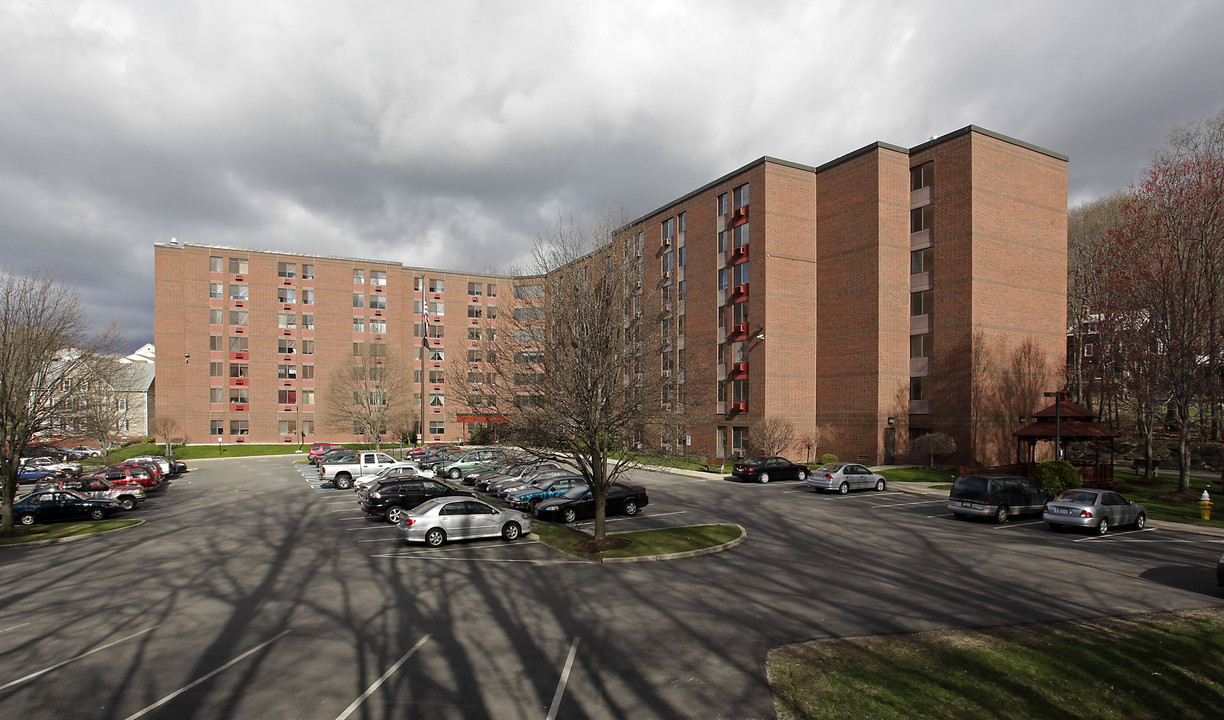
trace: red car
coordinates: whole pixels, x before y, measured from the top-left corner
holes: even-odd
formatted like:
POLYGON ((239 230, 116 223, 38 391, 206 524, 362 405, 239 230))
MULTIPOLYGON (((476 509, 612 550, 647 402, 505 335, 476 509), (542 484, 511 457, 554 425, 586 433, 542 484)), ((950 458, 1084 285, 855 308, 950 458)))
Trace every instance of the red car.
POLYGON ((317 463, 318 458, 333 450, 344 449, 342 445, 331 443, 313 443, 308 453, 308 461, 311 465, 317 463))
POLYGON ((423 446, 410 451, 405 454, 405 459, 413 459, 425 456, 446 448, 457 448, 457 446, 449 443, 435 442, 423 446))
POLYGON ((139 485, 147 490, 154 490, 161 486, 160 480, 147 468, 138 466, 121 466, 112 466, 98 474, 104 479, 116 485, 129 485, 134 484, 139 485))

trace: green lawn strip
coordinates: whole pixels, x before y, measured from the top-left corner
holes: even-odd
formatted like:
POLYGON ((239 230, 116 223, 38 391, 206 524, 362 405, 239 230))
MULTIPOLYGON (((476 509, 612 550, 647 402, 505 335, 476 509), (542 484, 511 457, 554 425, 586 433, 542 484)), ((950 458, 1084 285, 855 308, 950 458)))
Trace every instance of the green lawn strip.
POLYGON ((601 558, 638 557, 669 554, 714 547, 736 539, 742 533, 738 527, 731 525, 705 525, 618 533, 609 536, 631 540, 632 544, 624 548, 594 554, 577 552, 573 548, 578 542, 591 539, 590 535, 560 524, 537 521, 532 528, 542 543, 573 556, 595 561, 601 558))
POLYGON ((1149 518, 1154 519, 1209 527, 1224 528, 1224 494, 1224 483, 1207 479, 1191 478, 1191 497, 1184 501, 1160 497, 1177 491, 1177 476, 1163 474, 1151 481, 1143 479, 1142 475, 1128 471, 1115 471, 1116 490, 1128 498, 1146 506, 1149 518), (1205 486, 1210 485, 1219 492, 1213 496, 1212 519, 1204 522, 1200 517, 1199 498, 1205 486))
POLYGON ((40 525, 29 528, 21 527, 15 528, 15 536, 0 536, 0 545, 16 545, 70 537, 87 535, 131 526, 139 523, 140 520, 120 519, 94 522, 65 523, 40 525))
POLYGON ((1220 705, 1224 684, 1224 609, 1215 608, 1181 613, 907 635, 824 640, 777 647, 768 654, 767 669, 779 720, 889 719, 1084 718, 1111 720, 1221 717, 1220 705))
POLYGON ((891 482, 925 482, 952 483, 958 475, 953 469, 942 468, 909 467, 884 470, 878 472, 891 482))

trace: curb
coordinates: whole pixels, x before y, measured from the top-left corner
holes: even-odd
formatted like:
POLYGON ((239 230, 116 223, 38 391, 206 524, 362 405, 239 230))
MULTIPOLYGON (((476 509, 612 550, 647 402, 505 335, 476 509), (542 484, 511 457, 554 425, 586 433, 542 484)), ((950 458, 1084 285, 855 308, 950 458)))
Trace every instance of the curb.
POLYGON ((617 558, 600 558, 598 562, 602 564, 618 564, 648 562, 683 559, 713 554, 728 550, 744 542, 747 538, 747 530, 739 524, 731 524, 740 530, 740 536, 733 540, 716 546, 683 552, 658 555, 617 558))
POLYGON ((118 532, 134 529, 147 523, 145 519, 140 519, 134 525, 86 534, 67 537, 21 543, 17 543, 0 545, 0 551, 11 549, 46 546, 84 540, 107 535, 118 532))

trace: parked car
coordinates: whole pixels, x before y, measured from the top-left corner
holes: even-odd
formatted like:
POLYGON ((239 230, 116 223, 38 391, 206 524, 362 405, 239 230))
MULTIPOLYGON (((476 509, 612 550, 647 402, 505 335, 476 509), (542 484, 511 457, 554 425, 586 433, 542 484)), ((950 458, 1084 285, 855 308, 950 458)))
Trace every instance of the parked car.
POLYGON ((71 491, 57 490, 51 491, 34 492, 13 504, 13 516, 17 524, 28 526, 37 523, 65 520, 84 519, 101 520, 121 510, 121 506, 118 501, 103 499, 91 499, 71 491))
POLYGON ((448 477, 453 480, 459 479, 464 472, 484 463, 505 459, 508 455, 506 450, 499 448, 475 448, 451 457, 433 468, 435 473, 439 477, 448 477))
POLYGON ((1050 496, 1026 478, 1014 476, 997 476, 972 474, 960 477, 955 481, 949 495, 948 510, 952 511, 959 520, 974 517, 990 517, 997 523, 1005 523, 1010 516, 1017 515, 1041 513, 1046 502, 1050 500, 1050 496))
POLYGON ((779 480, 792 479, 801 481, 806 479, 808 475, 808 467, 801 465, 797 465, 782 457, 753 457, 735 462, 731 474, 737 478, 766 484, 772 480, 779 480))
POLYGON ((423 542, 432 547, 440 546, 449 540, 469 539, 499 536, 508 541, 515 540, 532 530, 531 516, 521 512, 498 508, 480 500, 471 498, 437 498, 426 502, 400 515, 397 524, 399 537, 406 542, 423 542))
POLYGON ((106 499, 118 501, 124 510, 131 510, 136 508, 138 504, 146 499, 146 494, 139 484, 125 485, 114 485, 100 476, 94 475, 75 478, 60 478, 41 481, 34 486, 34 492, 53 490, 69 490, 94 499, 106 499))
POLYGON ((143 470, 149 473, 153 479, 154 483, 151 489, 157 489, 166 486, 165 478, 160 468, 157 464, 145 461, 133 460, 128 460, 123 462, 110 465, 106 470, 121 469, 132 469, 143 470))
POLYGON ((873 472, 863 465, 854 463, 827 463, 811 473, 806 485, 814 491, 829 491, 834 490, 843 495, 851 490, 872 489, 882 493, 887 487, 886 479, 881 475, 873 472))
POLYGON ((461 448, 446 448, 437 452, 426 455, 418 459, 419 464, 424 468, 433 470, 437 466, 442 464, 465 453, 467 449, 461 448))
POLYGON ((364 451, 353 453, 351 459, 347 456, 322 461, 318 464, 320 481, 331 482, 336 489, 348 489, 352 487, 355 479, 370 475, 376 475, 384 468, 397 464, 396 460, 385 453, 370 451, 364 451))
POLYGON ((523 510, 531 510, 542 501, 559 496, 577 486, 584 486, 588 484, 585 478, 575 475, 550 478, 535 486, 525 488, 508 494, 505 499, 507 504, 513 508, 523 510))
POLYGON ((479 476, 474 481, 474 487, 478 490, 490 492, 495 485, 510 481, 518 481, 523 477, 539 470, 552 469, 561 469, 560 464, 552 461, 538 461, 525 463, 513 466, 499 473, 479 476))
POLYGON ((18 473, 18 484, 33 484, 50 479, 66 477, 66 474, 58 471, 47 470, 34 468, 27 468, 18 473))
POLYGON ((1044 505, 1042 516, 1052 530, 1060 530, 1065 527, 1087 529, 1103 536, 1110 528, 1130 525, 1142 530, 1146 523, 1146 506, 1129 500, 1115 491, 1081 488, 1066 491, 1044 505))
POLYGON ((364 476, 353 480, 353 488, 359 492, 363 489, 367 489, 385 479, 396 477, 418 476, 423 477, 433 477, 433 472, 421 469, 412 461, 401 461, 383 468, 376 474, 364 476))
POLYGON ((79 459, 80 458, 93 457, 100 457, 102 454, 101 450, 88 446, 80 445, 69 449, 69 452, 79 459))
POLYGON ((405 455, 405 459, 420 459, 427 455, 431 455, 446 449, 454 449, 458 446, 448 443, 444 443, 438 442, 436 443, 430 443, 409 451, 405 455))
MULTIPOLYGON (((595 502, 589 486, 576 486, 561 496, 543 501, 534 509, 537 518, 568 523, 595 516, 595 502)), ((607 514, 623 514, 629 516, 635 515, 650 502, 645 487, 614 483, 608 489, 605 508, 607 514)))
POLYGON ((28 458, 24 462, 23 467, 30 470, 45 470, 62 473, 68 475, 79 475, 82 469, 80 464, 75 462, 67 462, 60 459, 45 456, 28 458))
POLYGON ((307 454, 308 464, 315 464, 321 456, 336 450, 347 450, 342 445, 330 443, 313 443, 310 448, 307 454))
POLYGON ((176 464, 172 462, 163 456, 156 456, 150 455, 148 456, 137 456, 129 459, 131 461, 156 464, 164 479, 176 474, 176 464))
POLYGON ((107 481, 117 485, 139 485, 149 492, 163 487, 155 476, 145 467, 112 466, 99 473, 107 481))
POLYGON ((363 511, 370 515, 384 516, 388 523, 396 524, 402 514, 426 501, 437 497, 452 496, 475 497, 472 493, 450 485, 436 479, 415 477, 410 477, 385 480, 370 488, 367 493, 359 497, 359 503, 363 511))
POLYGON ((524 474, 518 478, 510 478, 490 483, 488 492, 500 498, 505 498, 511 493, 524 489, 537 486, 551 478, 566 476, 573 474, 572 470, 557 468, 540 468, 524 474))
POLYGON ((477 482, 480 478, 490 477, 503 474, 519 466, 526 464, 523 460, 515 458, 510 458, 495 462, 489 463, 479 467, 471 469, 463 475, 462 481, 464 485, 475 486, 477 482))

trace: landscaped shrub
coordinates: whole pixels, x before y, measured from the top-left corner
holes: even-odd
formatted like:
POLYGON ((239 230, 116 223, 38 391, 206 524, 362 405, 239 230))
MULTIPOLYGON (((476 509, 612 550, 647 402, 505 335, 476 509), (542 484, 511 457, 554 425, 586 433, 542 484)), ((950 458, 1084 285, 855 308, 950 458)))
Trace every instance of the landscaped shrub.
POLYGON ((1079 486, 1082 482, 1080 475, 1070 463, 1062 460, 1053 460, 1039 463, 1034 470, 1033 480, 1042 490, 1055 497, 1064 491, 1079 486))
POLYGON ((826 453, 821 456, 820 461, 821 465, 825 464, 838 462, 839 458, 834 454, 830 453, 826 453))

